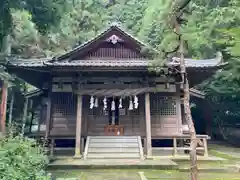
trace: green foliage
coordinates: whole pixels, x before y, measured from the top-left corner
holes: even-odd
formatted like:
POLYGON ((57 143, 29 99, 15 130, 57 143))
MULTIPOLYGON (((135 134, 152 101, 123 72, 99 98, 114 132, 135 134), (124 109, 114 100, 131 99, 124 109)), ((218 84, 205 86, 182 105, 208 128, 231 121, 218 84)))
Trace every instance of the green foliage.
POLYGON ((0 19, 0 49, 2 48, 3 38, 11 33, 13 29, 13 23, 12 10, 15 9, 24 9, 30 12, 31 13, 33 22, 35 22, 38 30, 42 33, 46 33, 48 29, 52 26, 57 24, 60 20, 60 18, 63 12, 66 8, 66 4, 64 0, 40 0, 42 1, 36 0, 3 0, 1 1, 0 2, 0 10, 1 14, 0 19))
POLYGON ((45 169, 47 162, 47 158, 44 153, 44 150, 35 140, 22 137, 23 136, 18 136, 14 137, 7 137, 0 140, 0 180, 27 180, 31 179, 40 180, 46 180, 51 179, 45 173, 45 169))

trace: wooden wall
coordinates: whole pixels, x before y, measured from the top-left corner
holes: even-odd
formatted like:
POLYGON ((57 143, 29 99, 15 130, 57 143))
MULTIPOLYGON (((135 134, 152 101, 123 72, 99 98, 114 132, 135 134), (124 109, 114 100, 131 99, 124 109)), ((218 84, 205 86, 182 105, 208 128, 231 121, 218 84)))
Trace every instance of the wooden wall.
MULTIPOLYGON (((181 113, 179 117, 180 102, 176 96, 172 97, 167 97, 160 94, 162 93, 151 93, 150 98, 151 117, 152 135, 154 137, 161 136, 180 135, 181 113)), ((51 134, 64 136, 65 135, 74 137, 76 129, 76 102, 77 95, 70 93, 54 92, 52 99, 52 125, 51 134)), ((99 107, 95 107, 91 110, 89 107, 90 96, 83 96, 83 111, 82 134, 83 136, 92 135, 104 135, 104 126, 109 123, 109 118, 106 112, 103 111, 103 97, 98 98, 99 104, 98 102, 99 107)), ((145 136, 145 111, 144 94, 139 96, 139 108, 131 111, 128 110, 129 106, 129 98, 123 99, 123 109, 119 111, 123 112, 119 117, 119 123, 124 126, 124 135, 138 135, 145 136)))

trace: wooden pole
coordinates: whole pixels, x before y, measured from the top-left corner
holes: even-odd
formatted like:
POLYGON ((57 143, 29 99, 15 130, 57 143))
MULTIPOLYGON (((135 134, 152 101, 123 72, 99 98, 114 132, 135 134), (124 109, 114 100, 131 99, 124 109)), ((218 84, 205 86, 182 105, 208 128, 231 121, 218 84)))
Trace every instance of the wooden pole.
POLYGON ((26 96, 24 104, 24 109, 22 123, 22 134, 24 134, 25 125, 27 121, 27 117, 28 113, 27 114, 28 108, 28 99, 26 96))
POLYGON ((145 112, 146 128, 146 141, 147 141, 146 143, 147 157, 152 156, 152 150, 151 135, 151 123, 150 108, 150 95, 149 93, 145 93, 145 112))
POLYGON ((1 114, 0 113, 1 118, 0 116, 1 120, 1 131, 4 136, 6 133, 6 115, 7 103, 8 87, 7 82, 3 81, 2 91, 1 100, 1 110, 0 108, 1 114))
MULTIPOLYGON (((45 136, 45 140, 48 140, 49 135, 50 131, 51 116, 51 112, 52 104, 51 99, 52 93, 50 88, 48 95, 47 105, 46 120, 46 125, 45 136)), ((40 129, 40 125, 39 123, 39 127, 40 129)))
POLYGON ((82 95, 78 95, 77 100, 77 109, 76 124, 76 135, 75 150, 75 157, 81 157, 81 132, 82 116, 82 95))

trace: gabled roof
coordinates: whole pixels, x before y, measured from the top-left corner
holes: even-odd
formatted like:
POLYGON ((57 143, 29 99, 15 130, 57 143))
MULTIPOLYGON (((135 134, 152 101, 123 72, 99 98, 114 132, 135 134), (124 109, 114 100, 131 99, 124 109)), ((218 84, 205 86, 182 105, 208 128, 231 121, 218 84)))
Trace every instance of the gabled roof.
POLYGON ((74 54, 79 51, 81 51, 88 47, 92 44, 104 37, 109 33, 115 30, 124 36, 128 38, 138 46, 141 47, 149 47, 147 44, 141 41, 129 33, 122 27, 117 23, 114 22, 109 26, 103 30, 95 36, 89 40, 71 50, 62 55, 61 55, 58 57, 54 57, 53 60, 56 61, 66 59, 70 56, 74 54))
MULTIPOLYGON (((102 31, 97 35, 88 41, 75 48, 68 52, 58 57, 49 58, 33 59, 16 59, 14 58, 7 62, 7 66, 14 67, 32 68, 39 69, 49 67, 121 67, 125 68, 129 67, 134 68, 134 67, 139 68, 146 68, 151 66, 151 62, 147 59, 110 59, 106 60, 102 59, 93 59, 95 60, 84 59, 70 60, 69 58, 77 52, 80 52, 87 48, 93 44, 98 40, 102 38, 106 37, 106 35, 114 31, 118 32, 121 34, 140 48, 145 47, 149 47, 149 46, 136 38, 132 35, 126 31, 116 23, 112 23, 110 26, 102 31)), ((221 53, 217 53, 217 57, 216 58, 200 60, 185 58, 185 63, 187 68, 210 68, 217 67, 223 65, 222 57, 221 53)), ((180 66, 179 59, 175 57, 166 63, 166 65, 175 66, 180 66)))

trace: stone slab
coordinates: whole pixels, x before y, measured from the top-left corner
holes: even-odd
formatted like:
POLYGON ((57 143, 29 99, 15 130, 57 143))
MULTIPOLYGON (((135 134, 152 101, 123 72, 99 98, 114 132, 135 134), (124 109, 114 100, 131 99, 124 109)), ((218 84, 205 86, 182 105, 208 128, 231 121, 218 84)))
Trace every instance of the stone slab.
POLYGON ((115 159, 108 160, 110 159, 104 160, 105 159, 93 160, 87 160, 70 158, 66 158, 64 159, 59 159, 52 161, 49 165, 49 169, 94 169, 100 169, 105 168, 103 169, 109 168, 109 169, 113 168, 118 168, 123 169, 127 168, 128 169, 146 169, 150 168, 163 169, 163 170, 168 169, 177 169, 178 167, 177 163, 169 159, 157 160, 137 160, 119 159, 113 160, 115 159))

